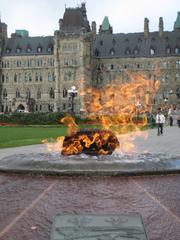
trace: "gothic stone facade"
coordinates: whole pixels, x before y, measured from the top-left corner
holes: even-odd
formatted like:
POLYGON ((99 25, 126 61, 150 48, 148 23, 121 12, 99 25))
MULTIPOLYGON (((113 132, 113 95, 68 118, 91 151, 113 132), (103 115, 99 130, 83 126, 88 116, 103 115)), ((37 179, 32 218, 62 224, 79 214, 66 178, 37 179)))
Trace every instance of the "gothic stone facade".
MULTIPOLYGON (((156 98, 156 102, 161 103, 166 99, 170 103, 180 103, 180 11, 175 22, 173 31, 170 32, 164 31, 163 18, 159 18, 159 28, 157 32, 149 32, 149 20, 145 17, 144 26, 144 31, 140 33, 114 34, 106 16, 97 34, 95 21, 90 27, 87 17, 85 3, 79 7, 75 8, 66 8, 63 18, 59 20, 59 30, 55 31, 54 36, 40 37, 30 37, 26 34, 15 33, 11 35, 11 38, 7 38, 7 24, 0 22, 0 112, 21 110, 46 112, 51 111, 55 111, 68 112, 71 108, 71 102, 69 98, 68 91, 72 86, 76 86, 79 93, 88 85, 100 88, 110 83, 115 79, 119 79, 119 83, 130 81, 127 72, 143 73, 149 78, 154 80, 161 79, 161 88, 156 98)), ((81 96, 77 94, 74 100, 74 107, 76 114, 86 110, 81 96)))

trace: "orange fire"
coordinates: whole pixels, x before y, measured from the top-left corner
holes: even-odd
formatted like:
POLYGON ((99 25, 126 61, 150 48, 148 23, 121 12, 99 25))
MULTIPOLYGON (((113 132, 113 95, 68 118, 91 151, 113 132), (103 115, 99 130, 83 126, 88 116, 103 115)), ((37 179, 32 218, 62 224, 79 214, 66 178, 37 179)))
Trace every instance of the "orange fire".
POLYGON ((69 127, 69 136, 64 139, 62 144, 62 154, 66 155, 77 154, 84 152, 88 152, 88 149, 95 152, 99 155, 107 154, 111 154, 115 149, 119 147, 119 142, 114 136, 116 135, 120 139, 121 147, 125 152, 130 152, 134 151, 134 146, 133 142, 135 137, 144 134, 138 130, 147 125, 147 112, 151 113, 154 100, 160 86, 160 80, 155 80, 157 81, 147 79, 142 75, 129 75, 130 82, 120 84, 116 81, 112 82, 111 85, 107 85, 102 88, 98 88, 86 87, 85 90, 80 90, 79 92, 86 110, 86 115, 94 120, 101 125, 105 132, 100 132, 98 131, 86 134, 78 132, 79 128, 72 117, 68 116, 62 119, 61 122, 69 127), (130 136, 126 133, 134 131, 134 134, 130 136))

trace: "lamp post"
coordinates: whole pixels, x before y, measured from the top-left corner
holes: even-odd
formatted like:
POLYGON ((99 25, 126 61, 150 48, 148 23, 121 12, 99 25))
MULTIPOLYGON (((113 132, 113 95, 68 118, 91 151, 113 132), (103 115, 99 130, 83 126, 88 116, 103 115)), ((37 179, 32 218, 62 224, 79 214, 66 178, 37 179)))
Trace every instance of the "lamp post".
POLYGON ((70 99, 71 99, 71 111, 73 115, 74 112, 74 99, 77 95, 78 92, 75 86, 72 86, 71 89, 68 90, 68 94, 70 99))

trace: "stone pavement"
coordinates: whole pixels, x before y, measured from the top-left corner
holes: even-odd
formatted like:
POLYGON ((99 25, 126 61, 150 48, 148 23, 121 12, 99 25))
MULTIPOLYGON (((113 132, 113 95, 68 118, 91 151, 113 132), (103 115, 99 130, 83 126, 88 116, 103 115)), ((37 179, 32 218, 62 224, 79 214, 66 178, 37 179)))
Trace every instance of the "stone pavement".
POLYGON ((101 156, 98 158, 94 158, 87 156, 83 159, 79 156, 64 157, 57 153, 49 154, 45 145, 37 145, 14 148, 0 149, 0 171, 5 172, 25 172, 45 174, 87 174, 95 174, 100 173, 109 175, 126 174, 152 173, 153 172, 157 173, 166 172, 180 172, 180 129, 176 126, 170 127, 168 126, 164 128, 164 136, 157 136, 157 129, 153 129, 139 133, 144 135, 143 136, 138 134, 134 141, 135 148, 132 154, 125 158, 122 152, 126 150, 124 146, 125 139, 132 139, 133 134, 123 136, 119 139, 121 147, 120 152, 111 156, 101 156))

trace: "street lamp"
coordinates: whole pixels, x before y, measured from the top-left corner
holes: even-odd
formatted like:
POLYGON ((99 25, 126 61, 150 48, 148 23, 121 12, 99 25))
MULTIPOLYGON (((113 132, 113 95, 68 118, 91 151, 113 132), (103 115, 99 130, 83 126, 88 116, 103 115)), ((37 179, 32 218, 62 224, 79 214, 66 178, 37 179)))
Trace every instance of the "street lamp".
POLYGON ((71 111, 73 115, 74 112, 74 99, 77 95, 78 91, 77 92, 76 86, 72 86, 71 89, 68 90, 69 99, 71 99, 71 111))

